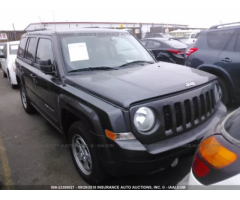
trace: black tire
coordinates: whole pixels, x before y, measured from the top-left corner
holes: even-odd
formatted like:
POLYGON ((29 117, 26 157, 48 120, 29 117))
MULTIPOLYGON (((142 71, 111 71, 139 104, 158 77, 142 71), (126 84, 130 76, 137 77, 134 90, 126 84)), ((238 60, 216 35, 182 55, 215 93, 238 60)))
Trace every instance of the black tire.
POLYGON ((27 114, 33 114, 35 111, 34 107, 33 107, 28 98, 24 88, 21 83, 20 88, 20 93, 22 104, 24 109, 27 114), (23 98, 23 94, 25 95, 26 100, 25 104, 23 98))
POLYGON ((97 150, 94 144, 95 144, 91 134, 93 134, 89 132, 90 129, 84 124, 80 121, 76 122, 74 122, 71 126, 68 132, 68 141, 70 145, 69 146, 72 158, 77 169, 83 179, 90 184, 95 185, 100 184, 106 181, 108 177, 108 176, 102 167, 100 162, 97 156, 97 150), (87 172, 91 174, 85 174, 87 173, 83 171, 78 163, 79 163, 78 156, 77 157, 75 152, 74 154, 74 148, 79 150, 80 153, 80 149, 75 147, 76 146, 74 142, 77 137, 79 140, 79 135, 81 139, 83 139, 88 148, 87 147, 87 152, 91 153, 90 154, 91 161, 92 165, 90 172, 87 172))
POLYGON ((7 74, 3 71, 3 77, 6 78, 7 78, 7 74))
POLYGON ((225 83, 223 79, 219 77, 218 76, 219 85, 221 89, 222 93, 222 97, 221 100, 226 106, 229 102, 229 94, 225 83))

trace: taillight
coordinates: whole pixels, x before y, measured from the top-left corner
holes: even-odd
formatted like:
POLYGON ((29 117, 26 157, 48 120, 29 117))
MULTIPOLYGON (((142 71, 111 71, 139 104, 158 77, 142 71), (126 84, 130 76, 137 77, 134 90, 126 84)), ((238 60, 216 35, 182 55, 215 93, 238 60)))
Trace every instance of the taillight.
POLYGON ((216 168, 219 169, 227 166, 234 162, 237 158, 237 155, 221 145, 216 139, 215 136, 212 136, 203 141, 200 145, 199 150, 200 155, 211 165, 216 168))
POLYGON ((200 178, 204 177, 208 175, 209 176, 211 170, 216 171, 214 170, 219 170, 223 168, 228 166, 233 163, 237 160, 237 156, 236 154, 225 147, 217 141, 216 136, 212 136, 202 141, 196 154, 193 163, 192 169, 194 174, 199 178, 200 178))
POLYGON ((194 173, 197 177, 203 177, 207 175, 210 171, 209 167, 201 160, 197 154, 196 155, 194 159, 192 169, 194 173))
POLYGON ((184 54, 184 51, 171 49, 169 49, 166 51, 172 52, 174 54, 184 54))
POLYGON ((195 42, 195 40, 192 41, 195 42))
POLYGON ((186 53, 186 56, 188 56, 197 51, 198 49, 199 48, 195 48, 191 47, 193 48, 189 48, 186 53))

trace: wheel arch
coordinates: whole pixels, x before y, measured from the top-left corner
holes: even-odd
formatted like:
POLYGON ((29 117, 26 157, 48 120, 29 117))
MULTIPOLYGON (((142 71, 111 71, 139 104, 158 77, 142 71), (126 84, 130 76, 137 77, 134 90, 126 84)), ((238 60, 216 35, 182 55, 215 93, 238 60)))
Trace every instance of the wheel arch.
POLYGON ((229 90, 229 94, 230 98, 231 99, 235 101, 237 100, 235 91, 234 86, 234 85, 230 76, 227 72, 227 71, 215 65, 210 65, 202 64, 204 65, 200 65, 197 69, 210 73, 216 76, 221 78, 222 79, 223 79, 226 85, 229 90))

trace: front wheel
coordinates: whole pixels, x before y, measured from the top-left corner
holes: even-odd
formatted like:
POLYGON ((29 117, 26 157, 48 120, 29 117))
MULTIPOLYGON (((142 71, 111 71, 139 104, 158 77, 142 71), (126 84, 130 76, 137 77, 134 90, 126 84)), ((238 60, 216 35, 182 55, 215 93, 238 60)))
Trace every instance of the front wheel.
POLYGON ((96 148, 94 144, 94 141, 88 127, 84 125, 81 121, 80 121, 73 123, 70 128, 68 134, 68 138, 70 146, 70 151, 75 165, 78 171, 84 180, 91 184, 98 184, 102 183, 106 180, 107 176, 106 172, 104 170, 101 165, 96 152, 96 148))
POLYGON ((31 105, 30 101, 29 101, 24 88, 22 84, 21 84, 20 88, 20 92, 22 104, 24 109, 26 113, 31 114, 35 112, 35 110, 33 106, 31 105))

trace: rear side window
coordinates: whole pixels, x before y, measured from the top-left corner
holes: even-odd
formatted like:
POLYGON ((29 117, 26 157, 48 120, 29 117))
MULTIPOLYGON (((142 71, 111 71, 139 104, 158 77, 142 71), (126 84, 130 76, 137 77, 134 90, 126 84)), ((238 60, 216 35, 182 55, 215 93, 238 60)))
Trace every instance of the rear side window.
POLYGON ((36 38, 28 38, 28 42, 27 47, 25 54, 25 58, 29 60, 34 62, 35 52, 36 42, 36 38))
POLYGON ((207 35, 208 46, 212 49, 218 50, 222 50, 225 46, 233 33, 234 30, 227 30, 225 31, 218 31, 208 32, 207 35))
POLYGON ((22 38, 19 46, 17 55, 20 57, 23 57, 24 55, 25 48, 26 44, 26 38, 22 38))
POLYGON ((36 61, 37 64, 39 60, 50 60, 52 65, 54 60, 53 56, 52 45, 51 40, 45 39, 39 39, 38 48, 37 46, 36 61))
POLYGON ((9 54, 12 55, 17 55, 18 47, 20 45, 16 44, 13 44, 15 45, 10 45, 9 48, 9 54))

